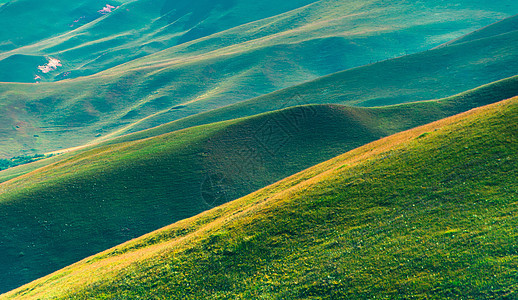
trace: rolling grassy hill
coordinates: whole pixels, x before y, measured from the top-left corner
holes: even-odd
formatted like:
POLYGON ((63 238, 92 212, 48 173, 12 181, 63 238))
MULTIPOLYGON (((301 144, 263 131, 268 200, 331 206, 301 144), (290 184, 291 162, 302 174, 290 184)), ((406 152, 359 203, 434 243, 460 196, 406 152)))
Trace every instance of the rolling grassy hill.
MULTIPOLYGON (((251 117, 207 125, 155 136, 132 136, 128 139, 115 140, 86 151, 72 152, 61 160, 57 157, 50 158, 53 164, 0 185, 0 215, 5 216, 0 226, 0 274, 1 290, 6 291, 117 244, 237 198, 344 152, 385 136, 518 94, 518 76, 453 97, 445 99, 378 108, 356 108, 337 105, 321 105, 299 106, 251 117)), ((44 160, 35 164, 40 167, 44 160)), ((14 176, 19 175, 14 168, 14 176)))
POLYGON ((478 39, 485 38, 498 35, 507 33, 510 31, 518 30, 518 15, 510 17, 480 29, 440 46, 441 47, 456 44, 472 41, 478 39))
MULTIPOLYGON (((518 74, 518 30, 509 29, 509 33, 423 52, 344 71, 319 78, 315 80, 227 106, 180 119, 169 123, 161 129, 169 131, 257 114, 296 105, 332 103, 360 106, 377 106, 441 98, 449 96, 491 82, 518 74)), ((123 130, 118 130, 117 134, 165 123, 168 118, 175 119, 176 110, 171 110, 147 119, 123 130)), ((484 29, 491 31, 491 26, 484 29)))
MULTIPOLYGON (((251 1, 234 1, 232 6, 217 6, 200 15, 207 18, 193 26, 205 26, 216 33, 177 45, 178 39, 187 34, 181 29, 191 14, 187 14, 169 27, 157 26, 168 17, 159 13, 156 7, 143 0, 122 3, 120 8, 74 30, 0 54, 4 64, 25 59, 43 60, 58 59, 61 66, 44 74, 23 71, 25 67, 4 74, 29 78, 39 75, 41 84, 0 83, 0 157, 6 158, 24 154, 36 154, 85 144, 96 138, 141 130, 195 114, 228 105, 341 70, 392 57, 427 49, 514 13, 518 8, 514 1, 502 1, 491 3, 460 0, 446 4, 441 1, 394 1, 388 4, 384 1, 288 1, 286 5, 271 5, 269 1, 251 5, 251 1), (240 13, 247 7, 254 7, 249 15, 240 13), (56 82, 44 82, 67 77, 72 79, 56 82)), ((469 86, 461 86, 463 79, 456 81, 457 88, 428 96, 435 98, 451 95, 479 85, 516 74, 503 74, 509 69, 496 66, 489 60, 486 65, 479 57, 478 65, 485 68, 485 73, 476 73, 477 80, 469 86), (499 70, 499 77, 488 71, 490 65, 499 70)), ((509 62, 504 50, 495 54, 492 48, 486 53, 512 68, 515 58, 509 62)), ((29 0, 18 0, 18 4, 28 5, 29 0)), ((511 39, 507 44, 514 45, 511 39)))
MULTIPOLYGON (((369 46, 362 49, 372 53, 371 59, 384 58, 390 53, 414 52, 424 50, 441 41, 445 42, 479 27, 500 19, 512 12, 518 12, 518 7, 513 1, 507 0, 496 2, 456 0, 444 5, 443 1, 394 1, 389 4, 378 0, 342 2, 334 0, 316 1, 312 0, 275 2, 270 0, 259 2, 247 0, 221 0, 215 1, 197 0, 186 3, 170 0, 157 2, 149 0, 100 2, 94 0, 80 1, 71 5, 64 0, 50 1, 16 0, 3 5, 0 11, 1 29, 0 34, 5 42, 3 47, 10 50, 0 54, 0 59, 16 54, 48 56, 58 57, 65 63, 51 78, 42 73, 43 80, 72 78, 86 74, 92 74, 120 64, 192 41, 201 40, 180 48, 167 50, 163 53, 144 60, 168 59, 203 54, 229 46, 260 39, 272 45, 269 40, 280 38, 284 43, 293 43, 317 34, 319 38, 333 36, 361 35, 363 39, 369 39, 371 30, 392 39, 389 35, 399 34, 399 41, 389 48, 383 47, 384 55, 377 54, 369 46), (39 16, 34 23, 23 22, 37 12, 39 16), (356 29, 351 30, 352 23, 356 29)), ((380 42, 375 40, 365 42, 356 38, 359 44, 374 46, 380 42)), ((357 55, 353 48, 348 48, 349 55, 357 55)), ((257 47, 249 43, 246 47, 257 47)), ((135 66, 141 62, 131 62, 135 66)))
MULTIPOLYGON (((453 96, 437 100, 411 102, 407 105, 395 105, 388 107, 378 107, 378 109, 367 109, 376 120, 386 119, 383 124, 397 124, 398 130, 385 132, 390 135, 402 129, 407 129, 433 121, 480 106, 510 98, 518 95, 518 75, 488 84, 453 96), (385 112, 389 112, 384 118, 385 112)), ((231 106, 171 122, 154 128, 126 135, 99 143, 100 145, 131 141, 148 138, 186 128, 199 125, 207 124, 221 120, 228 120, 247 116, 249 114, 263 113, 266 111, 302 105, 313 102, 322 103, 333 103, 335 98, 336 94, 327 93, 315 88, 319 84, 314 84, 310 89, 305 85, 293 87, 293 91, 276 93, 231 106), (312 97, 319 100, 309 101, 301 96, 304 90, 305 97, 312 97)), ((343 81, 340 77, 341 73, 329 77, 326 87, 337 86, 343 81)), ((0 172, 0 183, 2 177, 0 172)))
POLYGON ((388 137, 364 146, 290 177, 252 194, 199 215, 179 222, 89 258, 4 295, 1 299, 118 299, 157 298, 199 299, 302 298, 320 299, 353 298, 516 298, 517 211, 518 171, 518 98, 513 98, 388 137))
MULTIPOLYGON (((392 134, 400 130, 410 128, 480 106, 512 97, 518 94, 518 75, 510 78, 502 80, 450 97, 436 101, 427 101, 421 104, 413 103, 409 105, 397 106, 372 110, 367 110, 374 112, 382 112, 373 116, 379 119, 377 124, 381 124, 380 120, 386 115, 385 119, 393 118, 383 122, 386 125, 393 123, 399 122, 399 125, 393 126, 388 126, 383 130, 385 134, 392 134), (448 104, 443 107, 435 102, 448 104)), ((201 114, 200 116, 192 118, 187 118, 176 122, 172 122, 152 129, 126 135, 88 146, 69 151, 47 159, 5 170, 0 171, 0 183, 28 173, 37 169, 78 154, 84 151, 90 150, 100 146, 139 140, 165 134, 187 126, 199 123, 207 123, 213 120, 223 119, 232 117, 232 115, 216 115, 217 119, 209 114, 201 114)), ((285 103, 285 106, 299 104, 295 101, 285 103)))
MULTIPOLYGON (((43 80, 59 80, 92 74, 131 60, 157 52, 161 50, 250 22, 284 13, 313 2, 312 0, 288 1, 272 5, 273 1, 263 1, 259 3, 247 0, 220 0, 214 1, 198 0, 185 3, 173 0, 159 1, 142 0, 132 1, 112 1, 107 3, 99 1, 78 1, 72 5, 65 1, 50 1, 18 0, 7 4, 0 12, 4 30, 0 32, 9 51, 0 54, 0 59, 16 54, 35 54, 57 57, 65 63, 57 71, 50 74, 39 74, 43 80), (42 15, 35 23, 23 22, 22 16, 26 19, 35 14, 42 15), (49 22, 50 18, 57 22, 49 22)), ((31 75, 35 70, 26 69, 31 75)), ((33 77, 29 81, 21 82, 34 82, 33 77)))

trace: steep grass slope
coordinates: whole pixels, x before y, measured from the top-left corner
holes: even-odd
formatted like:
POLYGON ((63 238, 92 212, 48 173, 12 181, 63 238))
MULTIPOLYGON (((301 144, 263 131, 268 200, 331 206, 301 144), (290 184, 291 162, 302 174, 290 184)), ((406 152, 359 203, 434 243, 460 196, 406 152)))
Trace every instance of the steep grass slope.
POLYGON ((447 99, 379 108, 355 108, 336 105, 301 106, 247 118, 202 126, 130 142, 102 145, 73 156, 0 185, 0 215, 5 216, 0 226, 0 276, 1 288, 6 291, 85 257, 166 225, 247 194, 292 174, 384 136, 464 111, 474 107, 497 101, 497 96, 518 95, 518 86, 515 79, 496 83, 495 88, 485 87, 447 99))
MULTIPOLYGON (((440 1, 393 1, 389 4, 383 1, 328 1, 315 2, 309 5, 175 46, 156 53, 152 49, 126 53, 125 45, 145 45, 140 33, 122 34, 110 32, 115 26, 101 25, 107 21, 126 26, 125 18, 138 20, 137 24, 149 24, 138 18, 154 15, 150 10, 140 14, 138 9, 129 11, 132 17, 126 16, 125 6, 138 5, 143 9, 151 7, 138 0, 122 5, 119 9, 70 33, 77 34, 86 39, 96 36, 101 30, 88 29, 92 26, 102 26, 122 43, 120 47, 103 38, 96 42, 84 42, 84 48, 74 44, 75 39, 71 38, 71 48, 50 51, 51 46, 43 42, 4 54, 6 60, 16 58, 59 59, 61 66, 44 74, 37 74, 42 81, 49 80, 48 76, 81 76, 81 70, 95 73, 103 66, 118 66, 91 76, 51 83, 31 84, 0 83, 1 123, 0 156, 6 158, 22 154, 35 154, 84 144, 100 136, 108 136, 145 129, 201 112, 228 105, 351 67, 429 48, 508 15, 518 8, 514 1, 486 3, 461 0, 445 5, 440 1), (133 54, 146 56, 121 65, 117 59, 131 58, 133 54)), ((429 96, 437 98, 449 95, 512 75, 492 63, 494 57, 512 67, 514 59, 507 63, 507 55, 503 52, 494 53, 494 48, 486 51, 493 58, 485 62, 479 58, 478 65, 484 65, 486 72, 474 74, 479 80, 469 86, 461 86, 462 80, 453 82, 460 88, 429 96), (488 71, 491 67, 507 74, 499 77, 488 71)), ((249 2, 237 1, 228 11, 236 13, 238 5, 245 7, 249 2)), ((210 13, 222 13, 218 7, 210 13)), ((168 35, 165 41, 173 41, 172 37, 168 35)), ((143 39, 152 38, 143 33, 143 39)), ((511 46, 515 44, 511 40, 506 43, 511 46)), ((56 41, 67 37, 54 37, 56 41)), ((253 6, 260 10, 262 4, 253 6)), ((290 9, 280 5, 279 9, 290 9)))
POLYGON ((316 298, 320 299, 355 298, 516 298, 517 211, 518 173, 518 98, 513 98, 386 138, 359 148, 293 176, 250 195, 101 253, 4 295, 2 299, 103 299, 170 298, 185 299, 316 298))
POLYGON ((333 156, 341 147, 353 148, 382 136, 381 131, 371 128, 354 117, 354 113, 338 108, 322 107, 302 107, 248 119, 210 125, 177 132, 147 140, 101 147, 75 156, 0 185, 0 215, 5 216, 0 225, 0 279, 2 291, 6 291, 92 254, 179 220, 192 216, 207 209, 246 194, 286 176, 333 156), (308 138, 315 142, 307 144, 308 138))

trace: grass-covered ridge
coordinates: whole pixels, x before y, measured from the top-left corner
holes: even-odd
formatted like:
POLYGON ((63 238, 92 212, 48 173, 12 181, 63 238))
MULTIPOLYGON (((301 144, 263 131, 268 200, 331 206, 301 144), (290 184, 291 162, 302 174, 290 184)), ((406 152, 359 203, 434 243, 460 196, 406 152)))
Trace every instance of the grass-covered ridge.
MULTIPOLYGON (((206 124, 223 120, 229 120, 283 108, 313 103, 342 103, 341 99, 359 99, 353 97, 347 98, 341 95, 340 89, 346 90, 352 85, 342 78, 344 74, 338 73, 310 83, 297 86, 281 91, 215 110, 174 121, 154 128, 126 135, 103 142, 100 144, 109 144, 119 142, 136 140, 155 136, 188 127, 206 124)), ((389 112, 387 116, 393 120, 387 120, 386 124, 395 123, 394 118, 398 118, 408 125, 407 129, 458 113, 483 105, 513 97, 518 95, 518 75, 490 83, 456 95, 437 100, 423 101, 419 104, 416 98, 412 103, 382 107, 378 109, 367 109, 367 111, 378 112, 389 112), (397 116, 391 116, 395 111, 397 116)), ((369 97, 373 90, 365 88, 362 93, 362 97, 369 97)), ((375 113, 376 117, 382 117, 383 113, 379 114, 375 113)), ((430 90, 425 86, 420 87, 424 90, 430 90)), ((382 88, 379 94, 384 94, 382 88)), ((382 68, 375 70, 381 72, 382 68)))
POLYGON ((364 146, 290 177, 255 193, 101 253, 4 295, 3 299, 101 299, 113 297, 123 299, 172 297, 180 299, 273 298, 412 298, 514 298, 516 294, 516 262, 518 165, 518 98, 513 98, 389 137, 364 146))
MULTIPOLYGON (((0 215, 6 216, 0 226, 0 263, 5 271, 0 274, 4 289, 13 288, 92 254, 215 206, 247 194, 304 169, 382 137, 518 94, 517 78, 512 78, 452 97, 439 100, 376 108, 358 108, 335 105, 315 105, 294 107, 270 113, 162 134, 145 132, 141 135, 131 136, 84 151, 67 153, 63 159, 58 156, 50 159, 53 164, 0 185, 0 215)), ((18 175, 25 168, 5 170, 7 178, 18 175)), ((37 167, 46 161, 39 161, 37 167)))

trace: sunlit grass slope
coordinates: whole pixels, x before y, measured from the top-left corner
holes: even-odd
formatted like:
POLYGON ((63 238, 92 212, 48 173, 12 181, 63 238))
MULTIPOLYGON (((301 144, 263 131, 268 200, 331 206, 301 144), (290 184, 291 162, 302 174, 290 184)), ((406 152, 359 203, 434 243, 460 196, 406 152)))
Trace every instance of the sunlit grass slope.
POLYGON ((277 298, 281 299, 422 298, 499 298, 512 299, 516 297, 517 248, 518 136, 518 97, 388 137, 364 146, 290 177, 252 194, 189 219, 177 223, 84 260, 5 295, 3 299, 135 299, 139 298, 210 299, 228 299, 277 298))
MULTIPOLYGON (((33 84, 1 83, 0 91, 0 156, 6 158, 18 155, 42 153, 84 144, 100 137, 108 137, 149 128, 198 113, 239 102, 338 71, 393 57, 428 49, 513 13, 518 7, 515 1, 478 2, 457 0, 444 5, 443 1, 317 1, 307 6, 295 8, 307 2, 289 1, 285 5, 243 0, 228 8, 216 6, 207 17, 213 25, 227 17, 253 21, 242 13, 247 7, 263 13, 249 13, 262 18, 265 14, 273 17, 258 20, 158 51, 162 44, 176 43, 176 29, 157 25, 165 19, 149 1, 134 1, 124 4, 118 9, 69 33, 14 51, 2 53, 7 62, 22 60, 17 76, 30 78, 37 74, 25 74, 27 59, 41 59, 46 56, 62 60, 57 71, 39 75, 42 81, 50 80, 53 76, 70 78, 91 73, 95 75, 56 82, 33 84), (95 74, 107 66, 117 66, 95 74), (145 46, 150 39, 154 41, 150 47, 145 46), (50 41, 59 41, 57 45, 49 45, 50 41), (134 59, 121 65, 121 60, 134 59)), ((447 58, 438 62, 444 77, 461 77, 444 85, 438 84, 420 97, 441 98, 517 73, 509 73, 517 60, 504 51, 496 51, 500 41, 487 42, 489 49, 484 50, 478 44, 463 50, 467 58, 475 51, 472 68, 458 68, 447 58), (483 68, 484 72, 477 72, 476 66, 483 68)), ((190 14, 185 14, 173 27, 188 21, 190 14)), ((417 65, 426 68, 436 61, 428 61, 417 65)), ((513 40, 508 40, 505 45, 514 46, 513 40)), ((370 74, 377 79, 381 74, 370 74)))
POLYGON ((88 256, 181 219, 187 218, 212 207, 237 198, 331 157, 347 149, 351 149, 383 136, 384 132, 364 123, 362 114, 358 116, 354 110, 338 107, 317 106, 313 107, 299 107, 246 119, 194 128, 146 140, 100 147, 77 155, 0 185, 0 215, 5 216, 0 225, 0 288, 4 291, 14 288, 88 256))
MULTIPOLYGON (((83 258, 145 233, 247 194, 290 175, 352 149, 385 136, 518 94, 517 77, 446 99, 378 108, 356 108, 337 105, 322 105, 300 106, 261 115, 202 126, 152 137, 136 135, 141 139, 120 144, 124 139, 114 141, 77 154, 69 153, 61 160, 57 157, 50 160, 53 164, 0 185, 0 215, 6 216, 0 225, 0 263, 2 270, 0 279, 4 291, 15 287, 83 258)), ((7 171, 6 176, 16 176, 27 171, 27 165, 7 171)), ((39 161, 35 166, 40 166, 46 161, 39 161)))

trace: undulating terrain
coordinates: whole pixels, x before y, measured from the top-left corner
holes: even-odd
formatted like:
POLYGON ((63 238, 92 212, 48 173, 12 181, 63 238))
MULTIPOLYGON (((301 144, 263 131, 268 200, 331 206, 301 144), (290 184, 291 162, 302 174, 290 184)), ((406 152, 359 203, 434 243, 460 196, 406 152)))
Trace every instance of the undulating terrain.
POLYGON ((161 0, 67 1, 0 0, 0 299, 408 299, 518 299, 517 231, 518 163, 518 1, 416 0, 320 0, 258 1, 243 0, 191 1, 161 0))
MULTIPOLYGON (((471 31, 517 13, 518 5, 512 0, 492 1, 399 1, 365 0, 288 1, 282 5, 272 5, 272 1, 261 1, 259 5, 247 0, 221 1, 209 5, 200 0, 187 4, 169 0, 158 6, 142 0, 110 4, 121 7, 105 14, 98 13, 104 4, 82 1, 76 5, 48 5, 48 0, 38 2, 42 15, 54 19, 59 15, 61 22, 40 21, 51 24, 47 30, 63 34, 50 36, 38 34, 43 39, 36 41, 27 34, 24 42, 13 36, 37 25, 21 21, 19 32, 0 25, 7 31, 5 39, 19 47, 0 53, 0 65, 16 65, 15 71, 6 67, 8 76, 0 81, 10 82, 0 84, 1 114, 0 125, 0 157, 7 158, 21 154, 40 154, 62 148, 78 146, 101 137, 116 135, 118 130, 129 132, 146 128, 231 104, 338 71, 374 62, 430 49, 471 31), (219 31, 197 39, 179 43, 178 39, 197 28, 207 28, 207 32, 219 31), (88 11, 97 15, 96 19, 78 28, 67 26, 88 11), (27 74, 33 83, 35 76, 40 84, 14 83, 20 81, 9 77, 19 73, 27 74), (157 49, 144 50, 148 44, 156 45, 157 49), (60 80, 65 73, 69 79, 60 80), (207 11, 196 11, 199 6, 207 11)), ((507 49, 485 49, 478 46, 468 48, 476 54, 489 55, 489 61, 477 56, 471 62, 468 54, 464 63, 498 69, 505 74, 474 73, 475 80, 471 83, 470 76, 461 76, 436 93, 420 96, 427 99, 444 97, 517 74, 507 72, 508 68, 499 68, 499 64, 515 64, 515 42, 506 42, 507 49), (462 82, 469 82, 469 87, 462 86, 462 82)), ((34 0, 19 0, 6 3, 0 11, 2 22, 14 23, 21 18, 19 11, 27 12, 34 0)), ((422 62, 418 66, 427 67, 432 63, 422 62)), ((487 42, 489 48, 502 46, 487 42)))
POLYGON ((0 247, 1 264, 4 268, 0 281, 6 284, 12 280, 14 284, 36 278, 90 255, 161 227, 237 198, 318 163, 382 137, 486 104, 495 102, 518 94, 518 76, 453 97, 439 100, 376 108, 358 108, 336 105, 321 105, 299 106, 251 117, 196 127, 135 141, 99 146, 0 185, 0 215, 5 216, 0 228, 3 243, 0 247))
POLYGON ((518 174, 518 97, 385 138, 364 146, 297 174, 248 196, 172 225, 89 258, 5 295, 6 299, 51 297, 55 299, 126 299, 171 297, 180 299, 259 298, 413 298, 512 298, 517 288, 516 278, 518 174))

